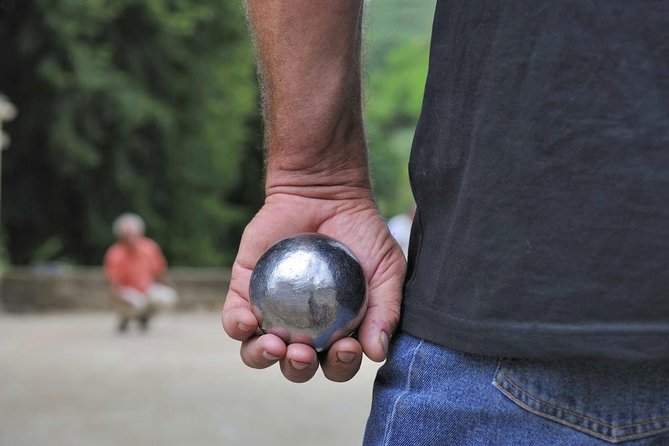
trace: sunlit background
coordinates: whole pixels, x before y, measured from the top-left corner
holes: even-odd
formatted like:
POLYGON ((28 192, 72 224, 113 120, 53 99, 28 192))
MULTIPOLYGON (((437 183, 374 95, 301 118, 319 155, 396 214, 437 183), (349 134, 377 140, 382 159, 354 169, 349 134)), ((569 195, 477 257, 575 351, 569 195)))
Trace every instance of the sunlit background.
MULTIPOLYGON (((83 444, 357 444, 361 441, 376 365, 365 361, 361 375, 348 384, 327 383, 321 376, 304 386, 285 383, 277 370, 251 371, 239 364, 237 345, 224 337, 218 313, 243 226, 262 204, 262 127, 253 57, 240 0, 0 0, 0 103, 0 120, 2 128, 0 230, 0 273, 2 277, 0 323, 0 445, 83 444), (181 299, 177 313, 159 316, 149 333, 117 335, 106 297, 108 292, 100 266, 106 249, 115 241, 110 227, 115 217, 125 211, 136 212, 146 220, 147 235, 161 244, 181 299)), ((434 0, 375 0, 366 2, 364 66, 366 128, 375 190, 380 210, 386 218, 405 212, 413 204, 406 171, 410 147, 422 97, 434 0)))

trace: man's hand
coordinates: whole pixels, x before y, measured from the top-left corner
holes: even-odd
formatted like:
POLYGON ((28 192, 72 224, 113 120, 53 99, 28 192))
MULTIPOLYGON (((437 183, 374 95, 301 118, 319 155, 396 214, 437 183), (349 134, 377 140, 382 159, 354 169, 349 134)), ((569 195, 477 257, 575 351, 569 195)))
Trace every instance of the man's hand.
POLYGON ((285 377, 294 382, 308 381, 318 369, 319 360, 314 349, 307 345, 295 343, 287 345, 277 336, 259 333, 258 322, 250 308, 248 290, 251 273, 259 257, 278 240, 304 232, 317 232, 335 238, 349 247, 360 261, 368 282, 368 310, 359 328, 357 340, 350 337, 337 341, 320 358, 325 376, 334 381, 345 381, 353 377, 360 367, 363 351, 372 360, 381 361, 386 357, 388 341, 399 320, 401 293, 406 264, 401 250, 388 231, 374 204, 369 178, 361 106, 360 60, 362 0, 247 0, 248 14, 254 39, 262 89, 267 157, 266 203, 245 229, 233 268, 231 282, 222 315, 224 328, 232 338, 242 341, 241 358, 249 367, 264 368, 278 362, 285 377))
POLYGON ((377 211, 370 192, 364 188, 354 192, 338 190, 330 195, 337 198, 320 198, 331 194, 318 190, 314 195, 312 187, 306 194, 280 192, 268 195, 265 204, 245 230, 233 268, 230 287, 223 310, 222 318, 224 327, 229 336, 242 342, 241 357, 245 364, 254 368, 265 368, 279 361, 284 377, 294 382, 304 382, 313 377, 318 368, 319 360, 314 349, 304 344, 286 344, 277 336, 270 334, 259 335, 258 322, 250 308, 248 291, 251 274, 257 260, 270 246, 281 239, 303 232, 318 232, 339 240, 351 249, 360 261, 368 282, 368 310, 358 330, 357 340, 350 337, 336 341, 322 357, 322 368, 326 377, 334 381, 347 381, 356 374, 360 366, 363 352, 373 361, 382 361, 386 357, 388 342, 399 320, 402 286, 406 264, 401 250, 388 231, 385 223, 377 211))

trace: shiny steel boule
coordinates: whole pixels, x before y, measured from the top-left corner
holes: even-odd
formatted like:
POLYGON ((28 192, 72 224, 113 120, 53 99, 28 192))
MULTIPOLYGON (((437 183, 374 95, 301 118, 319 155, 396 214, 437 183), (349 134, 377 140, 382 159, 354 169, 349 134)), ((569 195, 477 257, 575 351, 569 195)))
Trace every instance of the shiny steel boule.
POLYGON ((258 261, 253 271, 250 282, 250 300, 263 332, 276 334, 287 343, 299 342, 310 345, 318 351, 326 349, 335 341, 352 333, 360 323, 366 310, 366 281, 361 266, 350 250, 341 243, 329 237, 312 233, 302 234, 282 240, 268 249, 258 261))

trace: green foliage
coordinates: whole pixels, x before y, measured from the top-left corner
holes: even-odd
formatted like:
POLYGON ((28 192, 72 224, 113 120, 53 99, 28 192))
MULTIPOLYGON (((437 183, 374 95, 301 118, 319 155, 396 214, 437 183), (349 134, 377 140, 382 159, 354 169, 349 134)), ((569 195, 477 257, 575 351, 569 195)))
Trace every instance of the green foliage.
MULTIPOLYGON (((171 264, 218 266, 232 262, 242 228, 262 202, 262 170, 261 129, 251 48, 239 0, 22 0, 0 4, 0 88, 18 107, 19 117, 5 125, 13 143, 3 157, 3 233, 12 263, 58 261, 99 265, 105 249, 112 243, 111 222, 122 211, 134 211, 146 218, 149 235, 161 244, 171 264)), ((373 176, 381 210, 387 216, 403 211, 411 202, 407 173, 407 159, 421 100, 434 0, 375 0, 367 2, 365 61, 367 94, 366 116, 373 176)))
POLYGON ((233 0, 25 0, 0 18, 0 27, 6 35, 2 36, 0 88, 16 102, 21 115, 8 128, 13 137, 12 147, 6 154, 4 215, 12 261, 19 263, 54 259, 99 264, 105 248, 112 242, 111 220, 122 211, 131 210, 145 217, 150 235, 160 242, 172 264, 219 265, 231 262, 242 226, 259 204, 262 155, 258 146, 257 92, 251 51, 240 2, 233 0), (245 192, 244 201, 237 200, 241 190, 245 192))
POLYGON ((365 64, 369 70, 373 71, 386 65, 387 55, 406 42, 412 40, 419 40, 427 42, 429 38, 436 4, 436 0, 367 0, 365 6, 365 33, 366 37, 365 64))
POLYGON ((408 160, 415 127, 420 111, 428 61, 430 25, 434 8, 434 1, 420 1, 395 0, 391 1, 371 1, 368 6, 368 25, 371 35, 368 39, 366 65, 367 69, 365 114, 372 172, 378 204, 382 214, 388 217, 406 211, 413 202, 408 176, 408 160))

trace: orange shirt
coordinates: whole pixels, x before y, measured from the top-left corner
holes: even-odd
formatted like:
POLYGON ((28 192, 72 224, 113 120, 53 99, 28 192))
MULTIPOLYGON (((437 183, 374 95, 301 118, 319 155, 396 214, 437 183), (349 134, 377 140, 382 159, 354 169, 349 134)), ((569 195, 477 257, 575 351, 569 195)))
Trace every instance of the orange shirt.
POLYGON ((105 254, 104 263, 105 274, 110 283, 117 286, 131 287, 144 292, 165 272, 166 262, 158 245, 151 239, 144 237, 136 242, 133 248, 124 243, 118 242, 111 246, 105 254))

